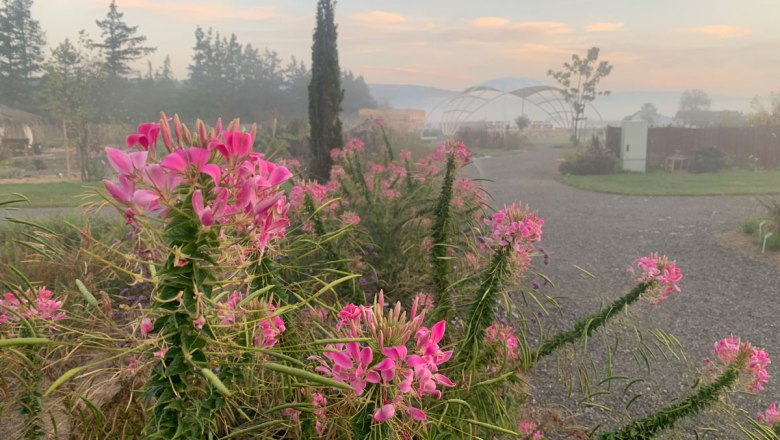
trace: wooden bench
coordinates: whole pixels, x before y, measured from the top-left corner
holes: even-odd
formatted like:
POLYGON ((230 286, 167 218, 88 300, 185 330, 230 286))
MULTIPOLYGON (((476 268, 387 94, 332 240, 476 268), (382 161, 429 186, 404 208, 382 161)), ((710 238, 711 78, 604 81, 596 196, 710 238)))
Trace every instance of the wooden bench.
POLYGON ((688 171, 689 160, 688 156, 680 154, 675 154, 667 157, 665 162, 667 171, 673 173, 676 171, 688 171))

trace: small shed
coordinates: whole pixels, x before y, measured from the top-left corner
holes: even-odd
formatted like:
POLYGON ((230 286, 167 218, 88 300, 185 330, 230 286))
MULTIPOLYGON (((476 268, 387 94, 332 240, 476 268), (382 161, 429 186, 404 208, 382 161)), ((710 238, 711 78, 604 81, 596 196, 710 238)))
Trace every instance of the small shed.
POLYGON ((33 146, 40 143, 42 139, 43 128, 47 121, 41 116, 0 104, 0 157, 9 157, 15 155, 26 155, 32 153, 33 146))

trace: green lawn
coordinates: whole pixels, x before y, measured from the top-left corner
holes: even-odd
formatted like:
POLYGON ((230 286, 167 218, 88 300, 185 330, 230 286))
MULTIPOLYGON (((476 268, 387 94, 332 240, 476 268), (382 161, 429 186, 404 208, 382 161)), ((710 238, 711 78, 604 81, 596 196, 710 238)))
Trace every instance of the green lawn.
POLYGON ((749 171, 726 171, 718 173, 709 173, 697 174, 660 172, 647 174, 621 174, 598 176, 557 176, 556 180, 562 183, 585 190, 598 192, 631 195, 677 195, 681 196, 704 195, 740 195, 763 194, 780 194, 780 171, 757 172, 749 171))
POLYGON ((10 205, 19 208, 50 208, 77 207, 87 201, 95 201, 99 200, 95 195, 85 198, 85 195, 93 193, 97 189, 101 189, 104 187, 99 183, 71 183, 58 182, 54 183, 34 183, 8 184, 0 183, 0 203, 15 198, 11 195, 15 193, 21 194, 28 198, 30 203, 23 202, 10 205))

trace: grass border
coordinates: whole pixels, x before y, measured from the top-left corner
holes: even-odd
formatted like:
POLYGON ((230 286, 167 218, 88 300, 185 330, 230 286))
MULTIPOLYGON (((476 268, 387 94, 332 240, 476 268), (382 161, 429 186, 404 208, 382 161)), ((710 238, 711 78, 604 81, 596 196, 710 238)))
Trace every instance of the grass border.
POLYGON ((624 173, 608 175, 578 176, 555 174, 554 180, 565 185, 587 191, 600 193, 633 196, 734 196, 757 195, 775 195, 780 194, 780 171, 771 171, 755 172, 742 170, 700 174, 676 173, 675 174, 663 173, 636 174, 624 173), (739 178, 748 176, 754 178, 755 182, 744 183, 745 179, 739 178), (643 181, 641 186, 637 185, 636 181, 643 181), (738 184, 734 185, 735 177, 738 184), (755 180, 756 175, 761 178, 755 180))

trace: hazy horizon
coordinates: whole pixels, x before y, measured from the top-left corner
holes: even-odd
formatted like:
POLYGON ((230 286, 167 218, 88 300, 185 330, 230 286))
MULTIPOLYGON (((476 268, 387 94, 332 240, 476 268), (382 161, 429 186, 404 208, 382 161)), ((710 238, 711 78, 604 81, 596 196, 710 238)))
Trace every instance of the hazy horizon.
MULTIPOLYGON (((601 47, 601 57, 616 66, 611 75, 602 82, 604 88, 615 91, 679 91, 698 87, 712 94, 746 97, 763 96, 777 88, 776 78, 780 68, 780 32, 773 20, 780 12, 780 3, 769 0, 749 0, 738 5, 724 0, 657 1, 650 5, 627 4, 613 0, 557 0, 541 4, 511 4, 493 0, 455 4, 438 0, 392 3, 375 0, 339 0, 335 16, 339 27, 339 49, 342 68, 352 70, 374 84, 412 84, 458 90, 483 81, 504 76, 529 76, 547 80, 546 70, 559 68, 574 53, 583 53, 591 46, 601 47)), ((148 44, 159 49, 148 59, 158 68, 169 54, 176 77, 185 79, 191 58, 196 24, 225 34, 236 33, 240 42, 277 51, 284 59, 294 56, 310 64, 310 49, 316 1, 274 1, 228 0, 218 5, 206 0, 117 0, 127 22, 148 37, 148 44)), ((67 37, 74 39, 83 28, 94 38, 100 37, 94 22, 106 16, 109 0, 35 0, 32 13, 47 34, 47 50, 67 37)), ((140 72, 146 71, 146 60, 135 65, 140 72)))

